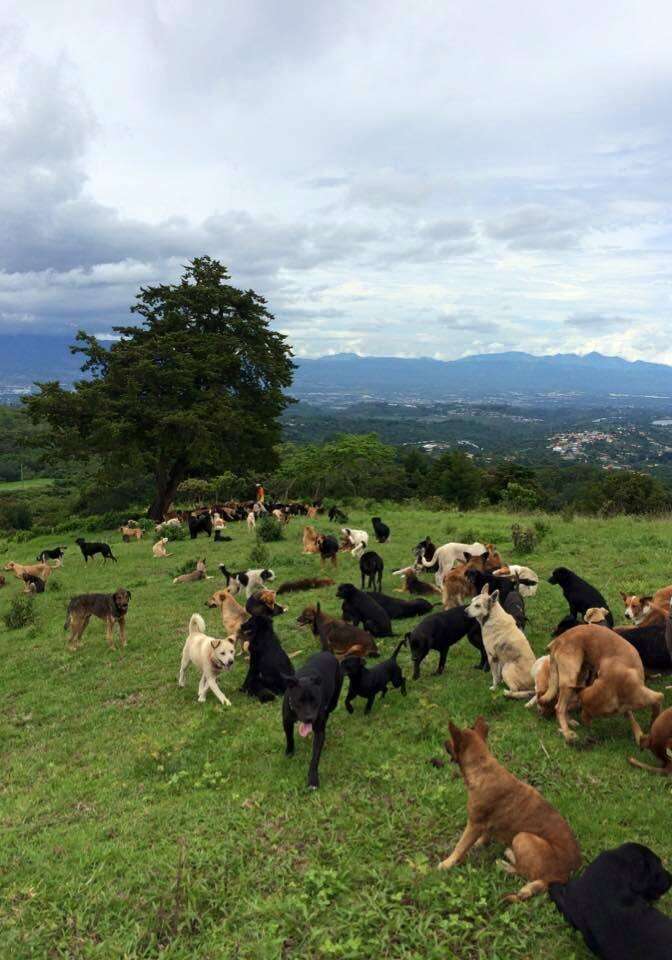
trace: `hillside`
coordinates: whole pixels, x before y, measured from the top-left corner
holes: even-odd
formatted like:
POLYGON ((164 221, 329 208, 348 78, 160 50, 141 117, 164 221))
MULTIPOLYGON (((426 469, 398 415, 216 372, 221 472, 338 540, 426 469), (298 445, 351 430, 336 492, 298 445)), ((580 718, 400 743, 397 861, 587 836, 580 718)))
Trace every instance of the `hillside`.
MULTIPOLYGON (((453 765, 434 770, 429 758, 442 756, 449 717, 462 724, 487 716, 492 750, 515 774, 534 784, 569 819, 587 859, 630 839, 647 844, 670 862, 668 781, 627 766, 634 747, 626 719, 597 720, 590 729, 580 728, 577 748, 566 748, 554 724, 488 690, 489 678, 473 669, 477 652, 464 640, 450 651, 445 676, 434 676, 435 654, 430 655, 405 698, 394 690, 365 717, 361 699, 350 717, 341 705, 330 719, 318 793, 305 791, 309 744, 297 737, 296 757, 284 757, 279 703, 259 704, 237 692, 246 667, 241 661, 219 682, 233 703, 231 709, 196 701, 197 679, 192 667, 183 690, 175 683, 189 615, 199 610, 213 635, 221 635, 218 616, 203 603, 221 579, 173 587, 169 576, 187 560, 206 555, 212 573, 220 560, 236 570, 247 563, 252 539, 243 525, 232 525, 230 544, 175 542, 171 560, 152 561, 149 542, 123 544, 117 531, 86 531, 87 538, 111 541, 119 564, 84 563, 68 532, 65 564, 35 603, 36 625, 2 634, 3 853, 0 955, 18 960, 40 957, 156 957, 240 960, 360 960, 366 956, 390 960, 530 960, 589 960, 590 955, 547 899, 506 907, 500 897, 520 885, 496 866, 500 845, 473 852, 464 865, 445 875, 435 869, 465 827, 466 793, 453 765), (101 622, 92 620, 79 652, 66 651, 62 619, 69 596, 84 591, 107 591, 121 584, 132 590, 126 652, 108 651, 101 622)), ((523 558, 545 579, 557 563, 568 563, 602 590, 620 614, 619 589, 648 591, 670 580, 666 559, 669 521, 553 520, 537 552, 523 558)), ((494 540, 505 558, 513 559, 509 518, 502 513, 435 513, 382 504, 350 512, 351 524, 368 528, 370 513, 379 513, 392 526, 392 540, 382 548, 387 593, 397 584, 390 572, 410 559, 410 548, 421 537, 494 540)), ((333 588, 285 597, 290 610, 274 624, 284 646, 301 664, 315 648, 315 640, 295 623, 303 604, 319 600, 330 614, 339 610, 333 588)), ((528 602, 530 642, 539 654, 566 608, 561 593, 542 579, 538 596, 528 602)), ((316 558, 301 555, 300 522, 290 526, 287 541, 268 545, 278 581, 317 574, 316 558)), ((5 559, 30 560, 55 539, 0 544, 5 559)), ((348 556, 341 557, 338 580, 357 579, 356 562, 348 556)), ((0 614, 4 614, 19 587, 13 578, 0 593, 0 614)), ((402 650, 399 663, 410 678, 409 652, 402 650)), ((657 678, 651 685, 663 691, 668 678, 657 678)), ((395 624, 397 637, 415 623, 395 624)), ((389 638, 380 644, 387 653, 397 641, 389 638)))

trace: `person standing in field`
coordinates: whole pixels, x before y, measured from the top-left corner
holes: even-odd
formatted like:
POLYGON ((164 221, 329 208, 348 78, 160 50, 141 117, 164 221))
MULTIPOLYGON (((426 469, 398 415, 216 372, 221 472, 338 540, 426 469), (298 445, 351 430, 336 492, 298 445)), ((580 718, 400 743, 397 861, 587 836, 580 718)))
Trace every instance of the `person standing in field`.
POLYGON ((263 505, 265 497, 265 492, 264 487, 259 483, 255 483, 256 491, 256 502, 263 505))

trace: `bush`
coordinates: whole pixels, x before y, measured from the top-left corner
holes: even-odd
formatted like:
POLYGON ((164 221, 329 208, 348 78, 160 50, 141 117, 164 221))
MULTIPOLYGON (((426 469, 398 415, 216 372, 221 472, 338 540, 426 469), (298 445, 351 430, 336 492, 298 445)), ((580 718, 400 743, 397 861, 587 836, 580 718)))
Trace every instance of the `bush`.
POLYGON ((270 563, 270 552, 263 542, 258 540, 252 548, 249 555, 249 562, 250 568, 266 568, 270 563))
POLYGON ((520 553, 532 553, 537 544, 537 536, 534 529, 530 528, 524 529, 518 524, 514 524, 511 529, 513 544, 516 551, 520 553))
POLYGON ((184 540, 187 538, 187 531, 184 525, 178 526, 174 525, 166 526, 160 531, 154 531, 153 540, 155 542, 165 537, 170 542, 184 540))
POLYGON ((543 519, 538 519, 534 521, 534 528, 536 532, 538 542, 540 542, 550 533, 552 528, 549 522, 543 519))
POLYGON ((31 511, 26 504, 20 503, 6 505, 2 511, 2 523, 5 528, 17 531, 27 531, 31 529, 33 525, 33 517, 31 511))
POLYGON ((257 539, 264 542, 272 542, 284 540, 284 534, 283 525, 273 516, 266 515, 257 520, 255 528, 257 539))
POLYGON ((518 511, 526 511, 536 509, 540 504, 540 498, 536 491, 530 487, 527 487, 515 482, 509 482, 501 497, 501 503, 507 510, 518 511))
POLYGON ((181 483, 177 489, 176 499, 181 503, 185 503, 192 504, 204 502, 213 498, 213 492, 211 484, 207 480, 196 478, 189 478, 181 483))
POLYGON ((561 517, 564 523, 570 523, 574 521, 575 517, 575 512, 574 507, 570 504, 566 504, 561 511, 561 517))
POLYGON ((20 629, 34 623, 36 618, 32 599, 28 596, 18 595, 14 597, 9 609, 3 616, 3 620, 7 629, 11 630, 20 629))

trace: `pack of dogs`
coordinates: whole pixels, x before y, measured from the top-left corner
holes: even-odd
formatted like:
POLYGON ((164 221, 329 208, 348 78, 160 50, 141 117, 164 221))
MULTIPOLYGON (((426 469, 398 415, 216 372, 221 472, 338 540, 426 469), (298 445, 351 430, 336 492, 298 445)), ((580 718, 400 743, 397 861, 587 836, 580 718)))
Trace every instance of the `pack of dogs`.
MULTIPOLYGON (((567 745, 579 739, 576 730, 602 717, 625 716, 637 747, 654 755, 656 765, 629 756, 631 766, 660 775, 672 775, 672 707, 664 710, 664 694, 647 685, 650 671, 672 671, 671 584, 645 595, 621 593, 626 623, 618 627, 602 592, 564 565, 553 569, 547 582, 561 591, 568 607, 542 656, 536 656, 526 636, 526 604, 535 597, 542 581, 528 566, 505 563, 493 543, 449 543, 437 546, 427 536, 411 550, 411 563, 393 572, 408 600, 383 592, 384 557, 369 548, 369 531, 342 526, 339 533, 320 532, 313 521, 301 529, 302 551, 336 567, 339 554, 346 552, 358 561, 361 586, 319 575, 288 581, 272 589, 276 574, 271 568, 231 570, 222 562, 217 567, 223 582, 203 603, 219 612, 225 637, 210 637, 201 614, 192 613, 180 661, 177 685, 184 687, 189 665, 199 673, 197 700, 204 703, 209 692, 225 707, 233 705, 219 685, 243 656, 248 666, 239 692, 266 704, 280 697, 286 756, 295 754, 295 727, 301 739, 313 737, 307 784, 316 790, 329 719, 338 706, 344 681, 349 681, 344 706, 352 714, 356 699, 363 699, 367 716, 392 687, 406 697, 407 683, 399 657, 406 647, 416 681, 423 663, 432 651, 439 655, 435 675, 445 674, 449 650, 465 637, 479 654, 474 667, 491 675, 490 691, 504 685, 504 696, 555 720, 567 745), (310 634, 318 649, 297 669, 282 644, 275 626, 289 610, 277 597, 334 587, 341 616, 325 612, 319 602, 305 605, 295 622, 310 634), (423 617, 396 641, 391 655, 383 657, 379 643, 395 636, 395 621, 423 617), (649 732, 645 734, 634 714, 650 710, 649 732)), ((576 836, 563 816, 533 787, 516 778, 490 751, 488 721, 479 716, 470 728, 450 723, 446 752, 459 769, 467 790, 467 824, 452 853, 439 864, 443 871, 459 866, 472 848, 494 841, 504 845, 503 869, 524 881, 507 899, 520 902, 544 891, 596 955, 611 960, 672 959, 672 921, 652 905, 671 888, 672 878, 652 850, 632 842, 601 854, 576 878, 583 859, 576 836)), ((157 559, 173 556, 167 549, 170 528, 186 524, 191 540, 268 513, 285 525, 294 516, 316 521, 323 509, 321 502, 310 505, 230 503, 166 518, 157 528, 151 555, 157 559)), ((78 648, 91 617, 103 620, 108 645, 113 649, 115 625, 124 648, 131 592, 120 586, 111 593, 80 594, 69 599, 64 626, 72 651, 78 648)), ((52 574, 64 563, 65 545, 41 551, 35 563, 6 562, 4 569, 24 584, 24 592, 43 593, 52 574)), ((75 539, 84 560, 118 561, 110 543, 75 539)), ((173 579, 173 584, 191 584, 208 578, 205 558, 173 579)), ((371 518, 376 544, 389 544, 392 530, 379 516, 371 518)), ((125 543, 140 542, 144 531, 131 520, 118 529, 125 543)), ((328 515, 331 523, 347 524, 347 513, 332 505, 328 515)))

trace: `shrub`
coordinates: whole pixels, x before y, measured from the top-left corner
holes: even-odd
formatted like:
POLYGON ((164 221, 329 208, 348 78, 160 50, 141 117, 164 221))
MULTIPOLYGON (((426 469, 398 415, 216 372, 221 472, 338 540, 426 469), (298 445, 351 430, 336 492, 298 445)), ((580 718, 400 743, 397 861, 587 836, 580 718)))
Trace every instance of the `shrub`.
POLYGON ((273 516, 266 515, 257 520, 255 528, 257 539, 264 542, 272 542, 284 540, 284 534, 283 525, 273 516))
POLYGON ((36 618, 32 599, 28 596, 18 595, 14 597, 9 609, 3 616, 3 620, 7 629, 11 630, 20 629, 34 623, 36 618))
POLYGON ((212 498, 213 494, 212 486, 207 480, 196 478, 189 478, 184 481, 178 486, 176 499, 181 503, 202 503, 212 498))
POLYGON ((513 544, 516 551, 520 553, 531 553, 535 548, 537 544, 537 536, 534 529, 530 528, 524 529, 518 524, 514 524, 511 529, 513 544))
POLYGON ((187 531, 183 524, 179 526, 174 525, 166 526, 160 531, 154 531, 153 540, 155 542, 165 537, 169 542, 183 540, 187 539, 187 531))
POLYGON ((33 517, 31 511, 26 504, 20 503, 16 503, 5 506, 2 512, 2 520, 3 526, 10 530, 23 531, 27 531, 31 529, 33 525, 33 517))
POLYGON ((562 520, 566 523, 570 523, 574 521, 575 517, 575 512, 574 507, 570 504, 566 504, 561 511, 561 516, 562 520))
POLYGON ((523 511, 536 509, 540 504, 540 498, 536 491, 530 487, 527 487, 515 482, 509 482, 501 497, 501 503, 506 509, 514 511, 523 511))
POLYGON ((250 568, 267 567, 270 563, 270 552, 263 542, 258 540, 252 548, 249 555, 249 560, 250 568))
POLYGON ((543 519, 538 519, 534 521, 534 528, 536 532, 538 542, 540 542, 550 533, 552 528, 549 522, 543 519))

